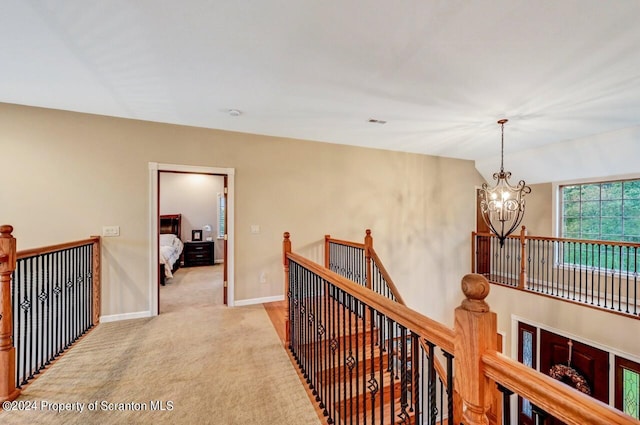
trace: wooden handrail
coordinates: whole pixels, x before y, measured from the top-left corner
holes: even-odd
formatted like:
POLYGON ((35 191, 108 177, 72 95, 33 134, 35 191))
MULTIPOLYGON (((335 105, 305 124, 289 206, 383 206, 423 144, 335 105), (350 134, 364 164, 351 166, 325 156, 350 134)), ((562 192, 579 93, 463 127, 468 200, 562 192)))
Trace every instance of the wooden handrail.
POLYGON ((353 247, 363 249, 365 248, 365 244, 363 243, 354 242, 350 241, 336 239, 330 238, 326 238, 326 242, 334 243, 339 245, 343 245, 353 247))
POLYGON ((555 417, 567 423, 576 425, 593 424, 621 425, 640 424, 640 422, 616 409, 582 393, 550 377, 505 356, 495 351, 487 351, 482 355, 481 359, 484 372, 487 377, 522 396, 555 417))
POLYGON ((54 252, 86 245, 93 244, 100 241, 100 236, 93 236, 86 239, 58 244, 54 245, 18 251, 16 255, 18 260, 54 252))
MULTIPOLYGON (((584 239, 578 239, 554 237, 534 236, 526 235, 524 239, 531 240, 550 241, 565 242, 589 244, 604 245, 616 246, 631 247, 636 247, 640 248, 640 243, 617 241, 594 240, 584 239)), ((495 236, 495 234, 488 232, 479 232, 473 231, 472 234, 474 236, 495 236)), ((513 235, 508 236, 507 239, 520 239, 520 235, 513 235)))
POLYGON ((376 264, 387 284, 391 292, 396 299, 399 303, 406 306, 406 304, 390 276, 388 272, 381 261, 379 257, 373 248, 371 248, 370 254, 376 264))
POLYGON ((356 284, 336 273, 323 267, 293 252, 286 254, 286 257, 311 271, 320 277, 360 300, 406 328, 426 339, 450 353, 454 352, 454 331, 446 326, 436 321, 418 313, 403 305, 399 304, 360 285, 356 284))

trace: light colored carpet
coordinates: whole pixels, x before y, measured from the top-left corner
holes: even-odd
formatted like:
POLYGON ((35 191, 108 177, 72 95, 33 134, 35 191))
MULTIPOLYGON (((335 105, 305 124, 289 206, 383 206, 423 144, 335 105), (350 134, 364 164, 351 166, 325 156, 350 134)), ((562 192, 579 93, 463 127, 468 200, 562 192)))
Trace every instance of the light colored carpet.
POLYGON ((167 311, 157 317, 101 324, 24 390, 18 402, 32 402, 39 410, 0 412, 0 423, 7 424, 320 424, 313 407, 262 305, 232 308, 216 305, 205 288, 221 266, 181 269, 161 294, 161 311, 167 311), (46 409, 56 403, 75 403, 75 411, 58 412, 46 409), (165 411, 150 410, 158 405, 161 401, 165 411), (120 407, 130 410, 105 410, 110 407, 116 409, 120 407), (98 407, 92 411, 88 409, 96 402, 98 407), (139 403, 134 406, 115 403, 139 403), (82 413, 76 410, 82 405, 82 413))

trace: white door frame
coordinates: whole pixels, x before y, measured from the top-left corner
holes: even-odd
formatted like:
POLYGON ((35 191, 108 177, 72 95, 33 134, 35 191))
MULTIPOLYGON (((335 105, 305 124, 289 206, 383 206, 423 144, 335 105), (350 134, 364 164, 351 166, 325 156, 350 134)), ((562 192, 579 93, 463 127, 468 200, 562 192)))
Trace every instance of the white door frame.
POLYGON ((227 200, 227 222, 228 246, 226 262, 227 262, 227 297, 227 305, 230 307, 234 306, 234 179, 235 169, 201 166, 195 166, 149 162, 149 248, 150 252, 149 273, 149 310, 152 316, 158 315, 158 269, 159 259, 157 237, 159 210, 158 183, 159 171, 165 171, 182 172, 208 174, 227 175, 227 185, 228 189, 227 200))

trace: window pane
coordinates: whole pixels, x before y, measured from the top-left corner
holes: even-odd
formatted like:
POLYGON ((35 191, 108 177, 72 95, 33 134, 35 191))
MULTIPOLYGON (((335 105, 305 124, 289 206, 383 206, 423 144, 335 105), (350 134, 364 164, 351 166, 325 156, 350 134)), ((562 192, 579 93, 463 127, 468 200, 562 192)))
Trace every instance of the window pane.
POLYGON ((640 419, 640 375, 634 371, 625 368, 623 371, 623 411, 629 415, 637 419, 640 419))
POLYGON ((581 233, 584 235, 588 234, 591 235, 600 235, 600 218, 583 218, 581 224, 582 222, 582 226, 581 233))
POLYGON ((576 217, 580 216, 580 202, 566 202, 564 205, 564 216, 567 217, 576 217))
POLYGON ((625 200, 624 203, 624 216, 627 217, 640 217, 640 200, 634 199, 625 200))
POLYGON ((588 184, 582 185, 581 196, 583 201, 594 200, 600 200, 600 184, 588 184))
POLYGON ((640 218, 636 218, 632 219, 625 219, 624 222, 624 233, 625 235, 634 236, 640 236, 640 218))
POLYGON ((580 186, 576 185, 574 186, 564 186, 562 189, 563 196, 563 200, 564 202, 571 201, 579 201, 580 199, 580 186))
MULTIPOLYGON (((533 367, 533 335, 531 332, 523 331, 522 336, 522 360, 523 364, 529 367, 533 367)), ((522 412, 530 418, 531 418, 533 414, 532 410, 532 406, 529 400, 523 398, 522 403, 522 412)))
POLYGON ((601 186, 602 192, 602 196, 601 194, 603 200, 607 200, 622 199, 622 182, 612 182, 608 183, 603 183, 601 186))
POLYGON ((601 233, 609 235, 617 235, 622 236, 622 220, 621 216, 616 218, 601 218, 601 233))
POLYGON ((628 181, 624 182, 624 199, 640 199, 640 180, 636 180, 634 181, 628 181))
POLYGON ((587 201, 589 202, 584 202, 582 203, 581 214, 582 217, 599 217, 600 215, 600 202, 598 201, 587 201))
POLYGON ((576 235, 573 237, 579 237, 580 231, 580 219, 576 218, 568 218, 564 220, 563 234, 570 239, 573 236, 568 236, 569 234, 576 235))
POLYGON ((603 217, 618 217, 622 216, 622 202, 619 200, 615 201, 604 201, 601 203, 602 211, 601 213, 603 217))

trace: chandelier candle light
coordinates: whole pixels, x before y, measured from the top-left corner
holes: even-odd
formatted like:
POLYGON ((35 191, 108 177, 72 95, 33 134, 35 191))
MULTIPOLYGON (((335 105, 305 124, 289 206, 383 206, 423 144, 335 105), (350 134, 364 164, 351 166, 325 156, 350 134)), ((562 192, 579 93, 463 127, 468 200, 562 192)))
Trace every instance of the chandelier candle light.
POLYGON ((480 205, 482 216, 485 222, 499 239, 501 248, 504 244, 504 240, 519 226, 523 218, 525 210, 525 204, 524 197, 531 192, 531 188, 525 184, 525 180, 520 180, 516 187, 509 184, 509 180, 511 176, 511 172, 504 172, 504 125, 508 120, 502 119, 497 122, 501 125, 502 136, 501 155, 501 162, 500 171, 493 174, 493 179, 497 181, 496 185, 490 189, 487 183, 482 184, 482 189, 480 192, 480 205))

